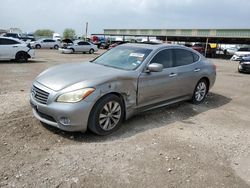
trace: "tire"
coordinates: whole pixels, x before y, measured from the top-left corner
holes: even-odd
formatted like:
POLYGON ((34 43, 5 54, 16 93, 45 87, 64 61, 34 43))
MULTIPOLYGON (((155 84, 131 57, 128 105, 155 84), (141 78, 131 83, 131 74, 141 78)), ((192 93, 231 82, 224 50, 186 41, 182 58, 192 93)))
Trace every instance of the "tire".
POLYGON ((36 49, 41 49, 41 45, 38 44, 36 45, 35 46, 36 49))
POLYGON ((28 60, 28 56, 26 52, 18 52, 16 55, 16 61, 20 62, 21 63, 26 63, 28 60))
POLYGON ((94 49, 90 49, 89 52, 89 54, 93 54, 94 53, 94 49))
POLYGON ((55 45, 54 48, 55 49, 57 50, 59 47, 58 45, 55 45))
POLYGON ((98 135, 107 135, 112 133, 117 130, 120 126, 123 120, 124 116, 124 108, 122 100, 118 96, 114 95, 108 95, 98 101, 97 102, 94 106, 91 112, 89 117, 88 128, 89 130, 98 135))
POLYGON ((73 51, 71 52, 74 53, 76 51, 72 48, 69 49, 73 51))
POLYGON ((206 97, 206 96, 208 92, 208 83, 206 79, 201 79, 197 84, 194 91, 192 99, 192 103, 195 104, 199 104, 203 102, 206 97))

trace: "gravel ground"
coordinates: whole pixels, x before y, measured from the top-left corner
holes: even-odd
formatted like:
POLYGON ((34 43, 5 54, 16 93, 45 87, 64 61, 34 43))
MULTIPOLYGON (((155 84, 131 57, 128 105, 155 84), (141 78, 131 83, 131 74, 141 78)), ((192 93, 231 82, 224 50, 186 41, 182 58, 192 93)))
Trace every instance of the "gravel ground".
POLYGON ((60 54, 54 50, 36 50, 37 58, 25 64, 20 64, 13 62, 0 62, 0 165, 0 187, 112 187, 207 187, 241 187, 239 188, 250 187, 250 75, 237 73, 237 63, 224 60, 214 60, 217 66, 217 82, 202 105, 193 105, 187 102, 182 103, 140 114, 125 122, 121 128, 112 135, 103 137, 96 136, 91 133, 67 133, 48 126, 41 123, 33 117, 29 103, 29 94, 32 81, 39 73, 47 68, 57 64, 87 61, 98 55, 80 54, 60 54))

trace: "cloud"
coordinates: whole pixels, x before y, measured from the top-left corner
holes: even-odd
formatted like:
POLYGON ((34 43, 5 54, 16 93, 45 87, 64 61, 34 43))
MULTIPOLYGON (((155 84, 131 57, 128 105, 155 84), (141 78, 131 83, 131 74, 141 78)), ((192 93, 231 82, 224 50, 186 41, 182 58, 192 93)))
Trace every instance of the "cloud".
POLYGON ((41 1, 27 0, 6 0, 1 2, 0 13, 0 26, 3 28, 18 27, 25 31, 33 31, 44 28, 52 29, 57 32, 62 33, 65 28, 74 28, 79 35, 84 33, 85 29, 85 23, 89 21, 89 29, 90 33, 102 33, 104 28, 250 28, 249 15, 250 0, 241 0, 240 3, 236 0, 212 0, 208 1, 192 0, 153 0, 75 0, 45 0, 41 1))

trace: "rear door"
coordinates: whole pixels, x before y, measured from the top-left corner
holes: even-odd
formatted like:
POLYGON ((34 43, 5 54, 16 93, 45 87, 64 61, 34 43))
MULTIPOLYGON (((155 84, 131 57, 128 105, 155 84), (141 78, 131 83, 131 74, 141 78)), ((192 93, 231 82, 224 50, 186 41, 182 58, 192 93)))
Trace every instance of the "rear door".
POLYGON ((138 81, 138 107, 144 107, 148 106, 168 100, 174 98, 178 95, 177 74, 177 70, 173 65, 173 51, 170 49, 165 49, 160 51, 153 57, 153 58, 150 63, 157 63, 162 64, 164 68, 162 72, 151 72, 149 73, 145 72, 141 73, 141 74, 138 81))
POLYGON ((200 73, 202 69, 202 63, 199 56, 191 51, 184 49, 175 49, 173 50, 174 56, 174 67, 176 68, 178 77, 177 78, 178 87, 179 91, 179 96, 182 96, 189 95, 193 94, 194 89, 200 77, 200 73))

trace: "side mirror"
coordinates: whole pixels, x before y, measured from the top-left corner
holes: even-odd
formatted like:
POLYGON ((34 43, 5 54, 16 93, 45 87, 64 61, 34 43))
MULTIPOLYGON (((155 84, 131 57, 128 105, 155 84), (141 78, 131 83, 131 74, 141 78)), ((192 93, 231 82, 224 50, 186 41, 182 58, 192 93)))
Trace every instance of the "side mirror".
POLYGON ((163 70, 163 65, 161 64, 156 63, 152 63, 148 65, 147 70, 149 72, 162 72, 163 70))

